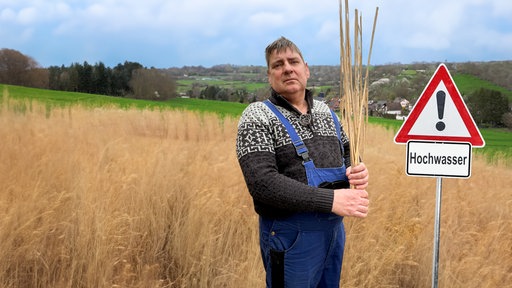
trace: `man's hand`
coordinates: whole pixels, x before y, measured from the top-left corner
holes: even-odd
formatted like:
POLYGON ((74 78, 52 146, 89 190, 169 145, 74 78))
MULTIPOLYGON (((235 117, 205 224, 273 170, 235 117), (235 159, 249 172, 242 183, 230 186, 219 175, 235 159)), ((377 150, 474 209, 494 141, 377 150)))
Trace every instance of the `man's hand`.
POLYGON ((367 216, 369 203, 368 194, 365 189, 368 187, 369 173, 364 163, 360 162, 357 166, 347 168, 346 173, 350 184, 356 189, 340 189, 334 190, 334 197, 332 211, 334 213, 341 216, 350 216, 364 218, 367 216))
POLYGON ((363 190, 367 188, 369 179, 369 173, 364 163, 362 162, 360 163, 354 167, 348 167, 346 171, 346 176, 348 177, 349 181, 349 182, 355 189, 359 189, 363 190))
POLYGON ((340 216, 350 216, 362 218, 366 217, 368 213, 368 207, 369 203, 368 194, 365 190, 361 189, 338 189, 334 191, 334 197, 332 209, 332 212, 340 216))

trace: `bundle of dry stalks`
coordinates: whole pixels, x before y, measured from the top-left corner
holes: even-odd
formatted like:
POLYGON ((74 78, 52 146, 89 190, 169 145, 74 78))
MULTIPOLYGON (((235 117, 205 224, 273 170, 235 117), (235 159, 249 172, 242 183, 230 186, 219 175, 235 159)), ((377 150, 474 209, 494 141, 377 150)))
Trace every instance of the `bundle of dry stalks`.
POLYGON ((342 0, 339 1, 340 21, 340 76, 341 116, 345 130, 351 142, 351 159, 356 165, 364 154, 364 147, 366 131, 366 126, 368 114, 368 78, 370 61, 376 24, 378 13, 378 6, 376 9, 367 64, 364 79, 363 75, 362 40, 362 18, 357 9, 355 10, 354 27, 354 45, 352 50, 350 35, 350 26, 348 0, 345 1, 344 17, 343 14, 342 0))

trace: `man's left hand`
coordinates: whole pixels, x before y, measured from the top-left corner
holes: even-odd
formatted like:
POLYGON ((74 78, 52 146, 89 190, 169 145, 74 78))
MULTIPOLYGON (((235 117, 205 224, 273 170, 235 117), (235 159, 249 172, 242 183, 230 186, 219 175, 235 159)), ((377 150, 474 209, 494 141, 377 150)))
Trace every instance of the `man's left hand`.
POLYGON ((358 165, 354 166, 348 167, 346 171, 346 175, 349 179, 349 183, 356 189, 360 189, 365 190, 368 186, 369 177, 369 173, 367 168, 363 162, 361 162, 358 165))

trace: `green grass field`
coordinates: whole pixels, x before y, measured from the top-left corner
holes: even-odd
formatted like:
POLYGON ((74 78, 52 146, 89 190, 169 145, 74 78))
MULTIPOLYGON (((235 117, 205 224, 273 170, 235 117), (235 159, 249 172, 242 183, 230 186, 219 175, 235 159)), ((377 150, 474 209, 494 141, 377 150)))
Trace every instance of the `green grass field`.
MULTIPOLYGON (((0 84, 0 91, 3 91, 4 99, 7 94, 10 99, 16 99, 32 101, 39 101, 45 104, 49 112, 54 106, 60 107, 71 105, 80 105, 93 108, 98 107, 117 107, 125 109, 131 108, 144 109, 167 109, 190 110, 196 111, 202 113, 214 113, 219 114, 225 117, 239 117, 247 105, 242 103, 184 98, 177 98, 162 102, 115 97, 90 94, 58 91, 37 89, 15 86, 8 86, 0 84)), ((495 159, 512 159, 512 132, 505 129, 479 129, 486 143, 485 147, 480 149, 473 149, 477 153, 484 153, 490 160, 495 159)), ((369 124, 380 125, 397 132, 403 121, 373 117, 369 117, 369 124)), ((17 109, 21 111, 28 108, 18 103, 17 109)))
POLYGON ((8 91, 9 98, 14 99, 22 99, 30 101, 40 101, 44 103, 48 109, 71 105, 80 105, 93 108, 96 107, 113 106, 125 109, 129 108, 146 109, 169 109, 190 110, 207 113, 216 113, 225 116, 238 117, 247 105, 242 103, 219 101, 181 98, 177 98, 166 101, 153 101, 91 94, 61 91, 38 89, 15 86, 9 86, 0 84, 0 91, 8 91))
MULTIPOLYGON (((479 129, 486 144, 483 148, 473 149, 474 153, 483 154, 490 160, 500 160, 501 158, 512 159, 512 131, 505 129, 491 128, 479 129)), ((397 133, 403 122, 400 120, 388 119, 376 117, 370 117, 368 123, 383 126, 397 133)))

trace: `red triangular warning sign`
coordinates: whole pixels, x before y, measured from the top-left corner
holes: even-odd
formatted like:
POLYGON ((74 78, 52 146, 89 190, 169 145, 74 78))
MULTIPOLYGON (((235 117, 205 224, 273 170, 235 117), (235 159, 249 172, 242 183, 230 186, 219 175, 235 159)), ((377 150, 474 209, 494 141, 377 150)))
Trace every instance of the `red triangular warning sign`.
POLYGON ((441 64, 439 66, 399 130, 394 139, 395 143, 406 143, 410 140, 442 141, 471 143, 475 147, 483 147, 485 143, 451 76, 445 65, 441 64))

